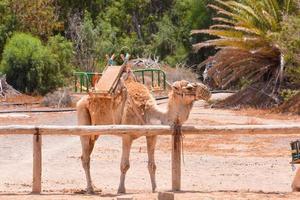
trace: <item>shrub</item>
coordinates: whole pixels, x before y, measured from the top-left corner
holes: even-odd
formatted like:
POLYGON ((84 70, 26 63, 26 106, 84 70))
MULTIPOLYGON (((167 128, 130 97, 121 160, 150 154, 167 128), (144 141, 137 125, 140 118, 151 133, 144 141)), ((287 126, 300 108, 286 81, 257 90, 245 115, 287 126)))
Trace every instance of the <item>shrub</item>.
POLYGON ((12 32, 15 30, 16 26, 16 22, 15 18, 12 13, 9 8, 8 10, 9 4, 9 0, 0 0, 0 61, 1 59, 1 55, 5 44, 7 39, 11 36, 12 32))
POLYGON ((296 84, 300 85, 300 39, 299 35, 300 31, 300 14, 296 15, 293 15, 285 16, 282 22, 281 23, 282 29, 278 34, 274 35, 275 40, 281 51, 284 54, 285 64, 286 75, 296 84))
POLYGON ((56 91, 49 93, 47 93, 44 97, 42 101, 42 105, 44 106, 51 107, 56 107, 60 108, 64 107, 68 107, 72 106, 72 99, 70 91, 66 88, 62 89, 60 89, 56 91))
POLYGON ((54 55, 58 69, 59 69, 60 73, 61 74, 58 74, 63 76, 62 79, 67 76, 67 77, 71 75, 72 75, 73 70, 71 64, 73 57, 74 53, 73 50, 73 46, 72 42, 67 41, 64 37, 60 35, 56 35, 49 38, 49 40, 47 44, 47 47, 51 52, 54 55))
POLYGON ((49 47, 43 46, 40 40, 28 34, 22 33, 15 33, 5 46, 3 53, 3 57, 0 68, 7 76, 7 81, 18 90, 22 92, 29 93, 44 94, 57 88, 63 85, 64 81, 65 68, 65 64, 68 60, 68 56, 62 54, 62 48, 58 47, 55 50, 53 44, 57 42, 55 38, 49 42, 49 47))

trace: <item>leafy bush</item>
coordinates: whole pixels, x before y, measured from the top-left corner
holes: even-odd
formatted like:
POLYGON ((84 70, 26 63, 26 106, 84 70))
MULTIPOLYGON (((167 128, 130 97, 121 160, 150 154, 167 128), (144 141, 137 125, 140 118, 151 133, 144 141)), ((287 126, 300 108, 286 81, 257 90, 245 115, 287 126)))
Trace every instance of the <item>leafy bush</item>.
POLYGON ((0 70, 7 75, 7 81, 18 90, 27 93, 31 93, 44 94, 57 88, 63 85, 64 81, 64 77, 68 72, 67 68, 71 53, 69 49, 71 45, 58 36, 54 37, 49 40, 48 46, 44 46, 40 40, 28 34, 22 33, 15 33, 5 46, 3 53, 3 58, 1 64, 0 70))
POLYGON ((47 45, 47 48, 50 50, 54 57, 56 61, 56 65, 57 65, 59 72, 60 70, 60 75, 65 76, 63 77, 72 75, 73 70, 71 64, 71 63, 73 59, 74 52, 73 51, 73 46, 72 42, 66 40, 63 36, 59 35, 57 35, 49 38, 47 45))
POLYGON ((296 96, 296 94, 300 91, 288 89, 283 89, 280 93, 280 95, 283 99, 285 102, 289 100, 295 96, 296 96))

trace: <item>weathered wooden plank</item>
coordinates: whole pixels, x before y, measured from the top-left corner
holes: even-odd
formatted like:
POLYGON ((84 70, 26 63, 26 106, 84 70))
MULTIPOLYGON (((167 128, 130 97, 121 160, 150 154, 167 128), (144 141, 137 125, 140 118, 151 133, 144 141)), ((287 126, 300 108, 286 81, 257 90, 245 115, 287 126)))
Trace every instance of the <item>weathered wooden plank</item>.
MULTIPOLYGON (((110 135, 121 136, 125 134, 131 134, 144 136, 159 135, 170 135, 172 134, 170 126, 156 125, 116 125, 82 126, 63 126, 43 125, 39 126, 27 125, 8 125, 4 126, 0 126, 0 135, 25 134, 34 134, 37 128, 41 135, 78 135, 76 136, 85 135, 110 135)), ((182 126, 182 132, 184 135, 195 134, 249 134, 291 134, 300 135, 300 125, 283 125, 237 125, 215 126, 182 126)))
POLYGON ((38 130, 36 134, 37 135, 33 135, 33 178, 32 189, 32 193, 39 194, 41 193, 41 185, 42 167, 42 136, 40 135, 38 135, 38 130))
POLYGON ((171 145, 172 143, 172 190, 175 191, 180 191, 181 185, 181 145, 182 139, 181 130, 181 126, 175 126, 174 130, 173 131, 172 140, 171 145))
POLYGON ((116 85, 116 84, 119 79, 122 72, 124 68, 124 66, 107 66, 106 70, 103 73, 101 77, 97 83, 96 82, 95 88, 96 92, 105 93, 109 93, 113 90, 116 85))

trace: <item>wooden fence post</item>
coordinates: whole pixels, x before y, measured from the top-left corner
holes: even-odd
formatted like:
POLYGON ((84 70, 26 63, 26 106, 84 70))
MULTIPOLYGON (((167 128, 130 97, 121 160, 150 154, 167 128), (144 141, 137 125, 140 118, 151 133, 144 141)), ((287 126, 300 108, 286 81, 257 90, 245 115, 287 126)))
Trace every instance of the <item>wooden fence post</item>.
POLYGON ((40 129, 36 128, 36 132, 33 136, 33 178, 32 189, 32 193, 39 194, 41 193, 41 185, 42 167, 42 137, 43 136, 39 135, 39 130, 40 129))
POLYGON ((181 125, 175 124, 174 127, 172 138, 172 190, 175 191, 180 191, 181 185, 181 144, 182 140, 181 135, 181 125))

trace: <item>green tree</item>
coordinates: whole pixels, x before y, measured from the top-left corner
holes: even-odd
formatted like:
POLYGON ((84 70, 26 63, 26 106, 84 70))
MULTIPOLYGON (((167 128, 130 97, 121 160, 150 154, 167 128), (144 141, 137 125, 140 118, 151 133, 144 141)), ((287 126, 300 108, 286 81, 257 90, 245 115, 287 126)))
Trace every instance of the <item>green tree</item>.
POLYGON ((73 44, 61 35, 56 35, 51 37, 50 37, 47 43, 46 47, 50 50, 53 55, 55 60, 56 60, 56 64, 58 68, 59 74, 62 77, 58 78, 64 80, 67 77, 71 76, 73 71, 71 63, 74 58, 73 44))
POLYGON ((299 12, 293 15, 284 16, 284 20, 280 23, 282 28, 280 32, 273 35, 273 38, 276 42, 281 52, 283 53, 285 62, 285 68, 286 74, 291 80, 294 83, 298 86, 298 90, 300 87, 300 14, 299 12))
POLYGON ((16 20, 13 14, 10 9, 6 9, 9 7, 9 0, 0 0, 0 61, 1 59, 1 55, 5 44, 7 39, 8 38, 10 37, 15 29, 16 24, 16 20))
MULTIPOLYGON (((138 56, 147 56, 155 54, 169 64, 174 65, 178 62, 185 62, 188 58, 191 47, 190 40, 190 31, 192 27, 206 27, 209 22, 210 11, 206 10, 206 5, 211 0, 166 0, 162 1, 152 0, 117 0, 113 1, 101 0, 76 1, 64 0, 57 0, 57 7, 59 11, 60 20, 65 20, 65 27, 67 31, 66 37, 72 40, 76 49, 76 65, 83 70, 92 70, 99 65, 103 67, 106 54, 129 52, 133 57, 138 56), (84 39, 88 34, 90 38, 84 39), (201 18, 197 16, 201 13, 201 18)), ((195 55, 194 53, 193 58, 207 54, 207 50, 195 55)), ((200 37, 193 37, 198 41, 200 37)))
POLYGON ((74 14, 70 19, 68 34, 73 42, 75 49, 76 56, 74 62, 76 66, 82 70, 87 71, 94 71, 95 69, 95 65, 97 57, 96 49, 98 45, 97 40, 98 42, 99 36, 100 37, 98 28, 94 25, 93 21, 89 12, 87 10, 85 13, 84 19, 81 19, 81 17, 79 13, 74 14))
POLYGON ((58 16, 56 10, 55 4, 55 0, 35 0, 34 3, 30 0, 21 0, 23 1, 15 0, 9 0, 9 8, 14 15, 17 21, 18 27, 18 31, 24 32, 28 32, 39 37, 44 40, 47 40, 48 37, 54 34, 55 31, 63 31, 63 23, 58 20, 58 16))
POLYGON ((56 46, 57 42, 60 38, 56 37, 50 40, 49 48, 45 47, 39 39, 28 34, 20 33, 15 33, 5 46, 0 71, 6 74, 7 80, 11 85, 22 92, 29 93, 44 94, 57 88, 63 85, 64 81, 64 71, 65 73, 64 65, 70 57, 70 53, 65 50, 65 46, 66 42, 60 42, 61 46, 56 46), (56 51, 54 55, 53 51, 56 51))

